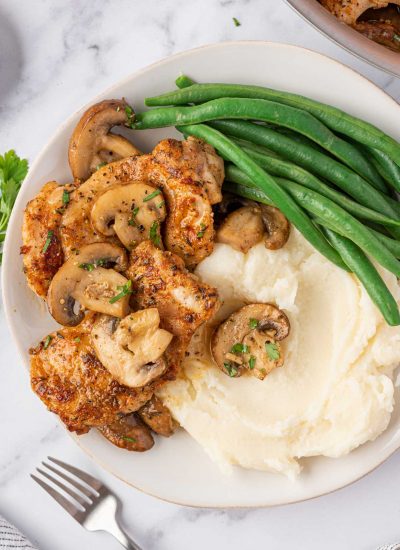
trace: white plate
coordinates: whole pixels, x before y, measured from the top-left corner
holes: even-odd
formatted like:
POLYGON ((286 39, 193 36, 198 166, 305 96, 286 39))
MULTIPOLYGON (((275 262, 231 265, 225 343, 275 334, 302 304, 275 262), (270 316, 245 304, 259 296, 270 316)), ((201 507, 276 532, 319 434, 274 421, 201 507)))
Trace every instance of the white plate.
MULTIPOLYGON (((166 500, 186 505, 211 507, 268 506, 304 500, 333 491, 362 477, 384 461, 400 446, 400 413, 397 405, 389 427, 382 436, 341 459, 311 458, 303 461, 304 471, 295 483, 281 476, 237 468, 231 476, 224 476, 196 442, 182 431, 170 439, 158 438, 155 446, 150 452, 142 454, 131 453, 114 447, 94 431, 77 439, 84 450, 108 470, 140 490, 166 500)), ((293 46, 263 42, 235 42, 213 45, 176 55, 153 65, 117 84, 92 101, 113 97, 125 97, 138 110, 142 110, 144 97, 172 89, 176 76, 183 72, 199 81, 219 81, 258 84, 296 92, 333 104, 374 123, 396 138, 400 140, 400 108, 392 99, 374 85, 348 68, 320 54, 293 46)), ((19 249, 21 243, 20 230, 24 206, 39 190, 46 181, 56 179, 63 184, 71 179, 67 161, 67 143, 73 128, 85 108, 68 119, 46 146, 32 167, 19 195, 8 230, 3 265, 3 296, 8 323, 26 367, 28 368, 28 349, 55 327, 41 301, 34 296, 25 283, 19 249)), ((140 148, 149 150, 161 138, 175 133, 170 130, 129 133, 140 148)))

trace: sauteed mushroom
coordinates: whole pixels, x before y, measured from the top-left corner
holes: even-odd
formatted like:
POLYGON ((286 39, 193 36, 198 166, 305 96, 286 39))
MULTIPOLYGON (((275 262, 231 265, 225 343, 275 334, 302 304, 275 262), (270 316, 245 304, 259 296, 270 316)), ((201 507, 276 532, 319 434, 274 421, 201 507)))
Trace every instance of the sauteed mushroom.
POLYGON ((285 313, 272 304, 262 304, 258 303, 245 306, 235 312, 219 326, 213 335, 211 344, 213 357, 219 367, 223 372, 232 377, 238 377, 246 372, 262 380, 274 369, 283 365, 283 354, 279 342, 288 336, 290 329, 290 323, 285 313))
POLYGON ((174 419, 173 419, 169 410, 156 395, 153 395, 151 399, 140 409, 138 410, 138 414, 143 421, 155 432, 165 437, 172 436, 178 425, 174 419))
POLYGON ((123 137, 112 133, 110 129, 115 126, 130 123, 134 116, 132 108, 123 100, 104 100, 92 106, 83 114, 74 131, 70 140, 68 157, 70 166, 74 179, 83 181, 89 178, 92 173, 96 171, 97 167, 104 162, 108 163, 126 157, 140 154, 139 150, 129 141, 123 137))
POLYGON ((91 212, 91 221, 95 230, 104 235, 109 236, 116 234, 126 248, 131 249, 144 240, 150 239, 154 242, 158 242, 161 246, 160 224, 166 217, 165 202, 161 190, 146 184, 140 182, 115 186, 104 193, 96 200, 91 212))
POLYGON ((122 321, 106 315, 100 317, 92 331, 92 342, 98 358, 118 382, 130 387, 142 387, 161 375, 168 367, 163 355, 174 336, 167 331, 159 328, 160 318, 157 308, 150 308, 127 315, 122 321))
POLYGON ((124 271, 127 266, 127 259, 126 252, 118 246, 108 243, 95 243, 86 246, 77 254, 69 258, 57 272, 50 285, 47 298, 48 306, 51 314, 57 322, 65 326, 76 326, 83 318, 83 308, 102 313, 106 313, 118 317, 123 317, 129 312, 129 280, 116 271, 124 271), (80 310, 76 313, 75 308, 76 301, 80 303, 80 310), (114 300, 120 292, 122 292, 121 298, 114 300))
POLYGON ((286 243, 289 237, 290 231, 290 224, 284 215, 276 208, 238 197, 233 195, 227 194, 220 205, 214 210, 217 220, 225 217, 217 230, 216 237, 217 242, 228 244, 238 251, 246 253, 254 246, 264 238, 266 248, 272 250, 276 250, 283 247, 286 243))
POLYGON ((154 444, 154 440, 148 427, 140 420, 136 414, 132 413, 132 414, 121 416, 116 421, 109 425, 98 428, 101 434, 109 440, 110 442, 119 447, 131 451, 140 452, 144 452, 152 448, 154 444))

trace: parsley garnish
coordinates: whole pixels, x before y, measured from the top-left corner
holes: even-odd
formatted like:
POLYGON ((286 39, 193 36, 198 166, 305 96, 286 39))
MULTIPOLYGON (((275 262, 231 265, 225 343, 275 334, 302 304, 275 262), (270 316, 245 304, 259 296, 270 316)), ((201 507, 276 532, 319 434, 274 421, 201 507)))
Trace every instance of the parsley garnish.
POLYGON ((42 251, 43 254, 45 254, 49 247, 51 243, 54 233, 54 231, 53 230, 49 230, 47 234, 47 237, 44 245, 42 251))
POLYGON ((271 360, 275 361, 279 359, 280 357, 280 352, 278 347, 276 343, 270 342, 266 342, 265 345, 265 349, 268 356, 271 360))
POLYGON ((150 228, 149 236, 154 245, 158 246, 161 244, 160 237, 159 233, 158 232, 159 223, 155 220, 152 224, 150 228))
POLYGON ((230 364, 232 363, 225 362, 224 364, 224 368, 225 368, 230 377, 235 377, 238 373, 238 369, 234 366, 230 364))
POLYGON ((125 112, 127 119, 126 126, 133 128, 134 119, 135 115, 133 109, 128 104, 125 108, 125 112))
POLYGON ((251 318, 250 317, 249 323, 249 327, 252 329, 256 329, 258 327, 259 321, 257 319, 251 318))
POLYGON ((239 20, 235 17, 232 18, 232 19, 235 26, 237 27, 241 26, 241 24, 239 20))
POLYGON ((49 335, 45 338, 43 348, 45 351, 49 346, 53 337, 50 335, 49 335))
POLYGON ((81 340, 80 337, 76 337, 75 339, 74 337, 74 342, 79 343, 80 343, 81 340))
POLYGON ((249 346, 245 344, 237 343, 236 343, 232 346, 231 351, 231 353, 237 354, 240 353, 248 353, 249 351, 249 346))
POLYGON ((126 436, 122 436, 122 439, 127 441, 130 442, 135 443, 138 441, 134 438, 126 436))
POLYGON ((135 207, 132 212, 132 216, 130 220, 128 221, 128 225, 134 226, 132 225, 137 225, 136 219, 135 219, 139 211, 139 207, 135 207))
POLYGON ((121 286, 117 286, 117 289, 121 291, 119 293, 110 299, 108 303, 113 304, 121 299, 126 296, 132 293, 132 282, 130 279, 125 285, 121 286))
POLYGON ((69 192, 68 192, 64 190, 63 189, 62 200, 63 205, 67 205, 70 201, 70 197, 69 192))
POLYGON ((143 198, 143 202, 147 202, 149 201, 160 194, 161 192, 161 190, 160 189, 156 189, 156 190, 143 198))
POLYGON ((205 231, 207 227, 205 224, 201 223, 200 225, 201 231, 197 233, 197 237, 199 238, 202 238, 204 235, 205 231))
POLYGON ((249 360, 249 366, 250 370, 253 370, 255 366, 256 358, 253 356, 251 356, 249 360))
MULTIPOLYGON (((13 206, 22 183, 27 173, 28 167, 28 163, 26 159, 20 159, 13 150, 11 150, 0 156, 0 243, 4 242, 7 227, 13 206)), ((0 265, 2 260, 2 253, 0 253, 0 265)))
POLYGON ((101 258, 97 260, 96 260, 92 263, 80 263, 78 267, 85 270, 90 272, 94 270, 95 268, 104 266, 107 262, 108 260, 105 258, 101 258))
POLYGON ((99 163, 96 167, 96 171, 107 165, 107 163, 105 162, 101 162, 103 163, 99 163))

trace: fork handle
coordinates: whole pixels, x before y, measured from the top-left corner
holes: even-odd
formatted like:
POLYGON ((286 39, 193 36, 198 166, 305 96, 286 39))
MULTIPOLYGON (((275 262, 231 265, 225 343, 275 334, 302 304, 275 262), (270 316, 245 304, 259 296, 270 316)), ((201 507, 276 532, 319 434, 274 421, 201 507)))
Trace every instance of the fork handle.
POLYGON ((128 536, 116 520, 113 525, 108 527, 108 532, 114 536, 118 540, 122 546, 128 550, 142 550, 142 548, 138 545, 131 539, 128 536))

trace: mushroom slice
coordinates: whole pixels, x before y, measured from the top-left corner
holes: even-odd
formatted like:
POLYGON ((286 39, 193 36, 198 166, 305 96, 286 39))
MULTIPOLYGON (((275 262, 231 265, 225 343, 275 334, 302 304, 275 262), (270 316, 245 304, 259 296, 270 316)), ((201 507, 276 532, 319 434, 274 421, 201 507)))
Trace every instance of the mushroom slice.
POLYGON ((126 248, 131 249, 141 242, 150 239, 161 246, 160 224, 166 217, 165 201, 161 190, 141 182, 133 182, 133 183, 115 186, 104 193, 96 200, 91 212, 92 225, 97 232, 107 236, 117 235, 126 248))
POLYGON ((174 336, 167 331, 159 328, 160 318, 157 308, 150 308, 129 314, 121 321, 109 316, 101 316, 92 330, 92 342, 99 360, 109 371, 116 380, 120 383, 130 387, 141 387, 163 374, 168 367, 163 355, 174 336))
POLYGON ((245 373, 250 374, 262 380, 274 369, 283 365, 283 353, 279 342, 288 336, 290 329, 290 324, 286 314, 271 304, 263 304, 257 303, 244 306, 235 312, 219 326, 213 335, 211 345, 213 357, 219 368, 226 374, 232 377, 238 377, 245 373))
POLYGON ((76 326, 83 318, 83 308, 98 312, 112 315, 116 317, 124 317, 129 311, 130 281, 118 272, 127 269, 127 258, 126 253, 121 247, 108 243, 95 243, 86 246, 77 254, 69 258, 58 271, 51 282, 47 297, 48 306, 51 314, 57 322, 65 326, 76 326), (80 303, 80 310, 76 312, 76 302, 80 303))
POLYGON ((217 242, 228 244, 238 251, 246 253, 254 246, 261 241, 266 233, 265 240, 265 247, 271 250, 276 250, 283 247, 286 243, 289 237, 290 231, 290 224, 284 215, 276 208, 245 199, 228 193, 224 195, 223 201, 214 208, 214 213, 216 220, 219 225, 216 236, 217 242))
POLYGON ((143 421, 155 432, 165 437, 172 436, 178 425, 177 422, 173 419, 169 410, 155 394, 143 407, 138 410, 138 414, 143 421))
POLYGON ((101 434, 112 443, 118 447, 131 451, 140 452, 144 452, 152 448, 154 444, 154 440, 149 429, 140 419, 136 414, 131 414, 127 415, 121 416, 116 421, 109 425, 98 428, 101 434))
POLYGON ((83 114, 70 139, 68 156, 70 166, 74 179, 83 181, 89 178, 101 163, 114 161, 124 157, 141 154, 139 150, 125 138, 111 133, 110 129, 117 125, 129 125, 134 116, 132 108, 123 100, 104 100, 92 106, 83 114))
POLYGON ((289 238, 290 232, 290 223, 281 211, 275 207, 262 204, 260 206, 262 219, 264 223, 267 233, 264 243, 267 249, 272 250, 276 250, 281 248, 285 245, 289 238))
POLYGON ((216 236, 216 242, 227 244, 237 250, 243 253, 247 253, 250 249, 263 239, 265 229, 259 206, 244 206, 228 215, 217 231, 216 236))

